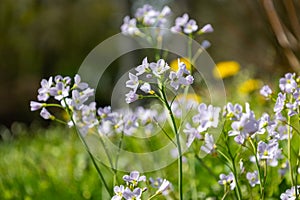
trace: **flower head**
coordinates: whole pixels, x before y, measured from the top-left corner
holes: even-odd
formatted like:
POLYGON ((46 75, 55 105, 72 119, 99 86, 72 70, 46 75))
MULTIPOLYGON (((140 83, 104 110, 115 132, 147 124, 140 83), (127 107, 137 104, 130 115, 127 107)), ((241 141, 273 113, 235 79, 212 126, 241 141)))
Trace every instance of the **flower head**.
POLYGON ((250 187, 253 187, 258 184, 260 184, 260 182, 258 178, 258 172, 256 171, 252 172, 248 172, 246 175, 247 180, 248 180, 250 185, 252 186, 250 187))
POLYGON ((189 19, 189 17, 187 13, 186 13, 181 17, 176 18, 175 22, 175 26, 171 27, 171 31, 175 33, 182 32, 180 33, 190 34, 196 32, 198 30, 198 26, 195 20, 193 19, 189 19))
POLYGON ((145 181, 144 182, 146 181, 146 177, 144 176, 140 176, 140 173, 137 171, 133 171, 129 174, 131 175, 125 175, 123 176, 123 180, 127 182, 128 184, 132 184, 134 187, 138 185, 137 184, 141 181, 145 181))
POLYGON ((213 71, 213 74, 216 79, 223 79, 234 75, 238 73, 240 69, 240 66, 238 62, 234 61, 225 61, 217 63, 217 64, 213 71))
POLYGON ((110 200, 121 200, 123 198, 123 194, 125 190, 125 187, 122 185, 118 186, 115 186, 114 188, 114 192, 116 195, 112 197, 112 199, 110 200))
POLYGON ((282 159, 281 149, 279 149, 279 145, 277 140, 273 139, 274 140, 271 140, 267 143, 260 141, 258 144, 257 151, 257 155, 259 160, 266 160, 270 166, 274 167, 278 165, 278 159, 282 159))
POLYGON ((201 146, 201 150, 209 154, 211 154, 215 152, 216 147, 213 136, 207 133, 206 132, 204 139, 204 143, 205 141, 204 145, 201 146))
POLYGON ((269 98, 271 96, 272 92, 271 88, 267 85, 265 85, 261 88, 260 93, 261 95, 267 98, 269 98))
POLYGON ((280 79, 279 82, 279 86, 282 92, 287 93, 292 93, 297 87, 297 83, 295 79, 295 72, 294 74, 290 73, 286 73, 288 74, 285 74, 285 77, 280 79))
POLYGON ((137 28, 137 22, 135 18, 131 19, 130 18, 129 16, 126 16, 123 21, 123 24, 121 26, 121 30, 122 34, 129 36, 136 36, 141 35, 141 31, 137 28))
POLYGON ((300 187, 298 184, 295 188, 295 186, 292 186, 289 190, 288 188, 285 192, 280 195, 280 199, 283 200, 295 200, 296 198, 296 188, 297 186, 297 192, 298 196, 300 192, 300 187))
POLYGON ((164 61, 166 60, 160 59, 155 63, 154 62, 150 63, 150 69, 151 69, 153 74, 158 77, 159 77, 165 72, 170 69, 169 65, 164 61))
POLYGON ((49 99, 50 95, 50 89, 53 85, 54 84, 53 79, 51 76, 48 81, 46 79, 42 79, 41 83, 41 87, 42 88, 38 89, 38 100, 41 101, 47 101, 49 99))
POLYGON ((259 89, 261 86, 262 82, 260 80, 256 79, 249 79, 242 83, 241 84, 238 89, 241 94, 248 94, 254 91, 259 89))
POLYGON ((220 180, 217 182, 221 185, 228 186, 230 186, 230 189, 233 190, 234 190, 234 189, 236 185, 233 173, 231 172, 228 174, 230 175, 220 174, 219 178, 220 176, 220 180))

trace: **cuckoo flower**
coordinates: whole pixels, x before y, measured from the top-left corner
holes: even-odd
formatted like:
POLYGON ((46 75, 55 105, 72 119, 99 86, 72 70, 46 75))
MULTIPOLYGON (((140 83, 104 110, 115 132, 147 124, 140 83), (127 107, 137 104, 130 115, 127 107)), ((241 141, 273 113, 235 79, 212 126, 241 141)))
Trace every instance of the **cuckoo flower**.
POLYGON ((132 184, 135 188, 139 182, 144 181, 144 182, 146 181, 146 177, 144 176, 140 176, 140 173, 137 171, 133 171, 129 174, 131 175, 125 175, 123 176, 123 180, 126 181, 127 184, 132 184))
POLYGON ((221 185, 228 186, 230 186, 230 189, 233 190, 234 190, 234 189, 236 185, 234 178, 234 176, 232 172, 230 172, 229 175, 221 174, 220 174, 219 178, 220 176, 220 180, 217 182, 221 185))
POLYGON ((258 178, 258 172, 256 171, 252 172, 248 172, 246 175, 247 180, 248 180, 250 185, 252 186, 250 187, 253 187, 258 184, 260 184, 260 182, 258 178))

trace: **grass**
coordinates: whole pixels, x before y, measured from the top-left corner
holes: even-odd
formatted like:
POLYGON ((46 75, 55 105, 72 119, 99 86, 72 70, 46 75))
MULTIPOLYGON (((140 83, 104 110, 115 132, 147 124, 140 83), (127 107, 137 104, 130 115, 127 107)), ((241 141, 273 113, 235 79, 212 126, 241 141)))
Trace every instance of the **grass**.
POLYGON ((101 189, 99 180, 97 174, 92 165, 88 156, 74 132, 66 127, 54 127, 47 129, 37 129, 31 133, 18 127, 17 138, 12 139, 2 133, 4 140, 0 142, 0 199, 24 199, 28 200, 33 199, 87 199, 101 199, 101 189))

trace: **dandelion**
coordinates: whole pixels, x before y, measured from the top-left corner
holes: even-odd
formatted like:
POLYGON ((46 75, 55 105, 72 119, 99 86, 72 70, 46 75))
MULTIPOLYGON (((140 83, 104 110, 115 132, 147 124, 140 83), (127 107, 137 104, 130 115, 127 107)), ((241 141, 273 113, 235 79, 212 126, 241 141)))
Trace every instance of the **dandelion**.
POLYGON ((250 79, 240 84, 239 88, 238 86, 238 91, 242 94, 248 94, 254 91, 259 89, 261 87, 262 83, 260 80, 256 79, 250 79))
POLYGON ((213 74, 216 79, 223 79, 234 75, 238 73, 240 69, 240 66, 238 62, 234 61, 224 61, 216 64, 216 66, 213 70, 213 74))

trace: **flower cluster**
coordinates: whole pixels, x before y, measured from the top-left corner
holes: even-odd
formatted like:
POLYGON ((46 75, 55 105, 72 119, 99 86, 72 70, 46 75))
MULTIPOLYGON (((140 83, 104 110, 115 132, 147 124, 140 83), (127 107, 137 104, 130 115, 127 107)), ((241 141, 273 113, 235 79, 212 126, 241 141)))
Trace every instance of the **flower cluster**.
POLYGON ((201 150, 205 152, 210 154, 214 152, 214 150, 216 147, 213 136, 211 134, 207 133, 207 130, 212 127, 215 128, 218 126, 219 120, 220 108, 218 107, 214 107, 211 105, 207 105, 203 103, 201 103, 197 108, 197 114, 193 116, 192 120, 193 124, 187 123, 184 130, 183 130, 187 135, 187 146, 189 147, 196 138, 200 140, 204 139, 204 144, 201 148, 201 150), (202 133, 205 133, 205 136, 203 137, 202 133))
POLYGON ((143 95, 138 95, 136 90, 140 89, 144 94, 149 95, 156 96, 156 92, 152 89, 156 87, 160 91, 163 83, 168 82, 173 89, 177 91, 181 87, 189 86, 193 83, 194 79, 190 72, 186 69, 186 65, 178 60, 180 68, 176 71, 170 71, 170 67, 166 61, 160 58, 157 62, 148 63, 147 57, 143 59, 142 64, 135 68, 136 72, 135 74, 129 73, 129 79, 126 83, 126 87, 131 89, 126 95, 126 103, 132 103, 138 99, 143 97, 143 95), (157 83, 157 85, 153 87, 153 83, 157 83))
POLYGON ((147 4, 142 7, 137 9, 135 13, 134 18, 129 18, 131 17, 127 16, 123 19, 124 22, 121 27, 121 30, 124 35, 135 36, 144 36, 144 33, 141 32, 139 28, 148 27, 150 27, 167 28, 167 24, 168 22, 167 17, 171 15, 171 10, 168 6, 162 7, 164 8, 160 11, 157 10, 150 5, 147 4))
MULTIPOLYGON (((115 195, 112 198, 112 200, 121 200, 123 199, 128 200, 137 199, 135 200, 140 200, 143 193, 147 191, 147 187, 140 187, 139 184, 141 182, 146 182, 146 176, 140 176, 140 173, 137 171, 133 171, 128 175, 124 175, 122 179, 126 182, 126 186, 122 185, 114 187, 114 191, 115 195)), ((155 180, 152 178, 150 178, 150 186, 158 190, 151 196, 153 197, 164 193, 165 192, 170 189, 170 182, 165 179, 163 179, 159 178, 155 180)))
MULTIPOLYGON (((181 17, 176 18, 174 27, 168 27, 169 24, 171 24, 168 18, 171 14, 171 10, 168 6, 164 6, 161 11, 157 10, 152 6, 146 3, 144 6, 137 9, 134 15, 134 18, 130 18, 129 16, 124 17, 123 22, 121 26, 121 31, 123 35, 130 36, 136 36, 144 38, 152 37, 151 33, 148 32, 150 31, 146 31, 142 28, 146 28, 150 27, 154 28, 158 28, 157 35, 158 36, 162 35, 165 32, 159 29, 168 28, 174 33, 181 33, 186 34, 191 37, 196 33, 200 35, 203 34, 213 32, 213 27, 209 24, 204 25, 200 30, 195 20, 189 18, 188 14, 186 13, 181 17)), ((202 48, 206 49, 211 45, 209 41, 205 40, 201 44, 202 48)))
POLYGON ((283 200, 296 200, 294 199, 299 198, 300 190, 300 186, 298 185, 297 187, 293 186, 292 188, 288 189, 283 193, 280 195, 280 199, 283 200), (297 189, 297 194, 296 192, 297 189), (298 194, 297 196, 295 195, 298 194))
POLYGON ((98 126, 98 130, 99 134, 110 135, 117 133, 123 133, 129 136, 133 134, 138 131, 141 126, 144 132, 149 135, 153 132, 155 127, 153 122, 163 122, 165 119, 164 113, 160 113, 154 109, 146 109, 142 107, 138 107, 133 110, 119 110, 113 113, 110 106, 102 108, 99 108, 97 112, 100 117, 100 122, 98 126))
POLYGON ((171 31, 175 33, 179 33, 190 34, 197 32, 197 30, 198 34, 214 32, 213 31, 212 25, 208 24, 202 27, 199 31, 198 30, 198 26, 195 20, 193 19, 189 19, 189 15, 186 13, 181 17, 176 18, 175 22, 175 26, 171 27, 171 31))
MULTIPOLYGON (((300 106, 300 89, 299 85, 300 81, 300 77, 296 77, 296 73, 286 73, 284 77, 280 78, 279 83, 280 92, 277 94, 276 101, 274 108, 274 111, 278 119, 279 118, 285 121, 285 119, 282 115, 282 111, 286 110, 289 117, 290 116, 299 115, 298 107, 300 106)), ((261 94, 268 99, 270 99, 271 98, 273 93, 271 89, 268 85, 265 85, 260 91, 261 94)))
MULTIPOLYGON (((54 105, 46 103, 50 98, 52 98, 60 103, 55 106, 64 108, 68 105, 71 110, 83 110, 83 113, 87 113, 88 108, 84 106, 84 103, 87 102, 88 98, 94 94, 94 90, 88 87, 88 83, 81 82, 81 79, 79 75, 75 75, 73 83, 71 78, 67 76, 68 77, 63 77, 59 75, 49 78, 48 80, 44 79, 41 82, 41 88, 38 89, 38 95, 37 97, 39 102, 33 101, 30 102, 31 111, 35 111, 41 109, 40 115, 45 119, 56 119, 46 108, 54 105)), ((82 115, 87 119, 89 116, 82 115)))

